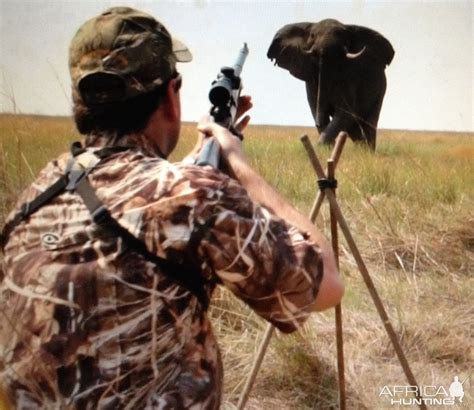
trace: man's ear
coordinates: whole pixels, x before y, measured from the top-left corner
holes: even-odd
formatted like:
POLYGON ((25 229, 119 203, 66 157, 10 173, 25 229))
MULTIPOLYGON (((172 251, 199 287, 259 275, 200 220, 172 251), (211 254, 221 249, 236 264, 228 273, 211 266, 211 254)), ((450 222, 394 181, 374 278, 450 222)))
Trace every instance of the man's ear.
POLYGON ((171 120, 179 119, 180 115, 180 105, 179 90, 177 84, 178 79, 174 78, 169 81, 167 86, 166 93, 163 100, 163 106, 165 115, 171 120))

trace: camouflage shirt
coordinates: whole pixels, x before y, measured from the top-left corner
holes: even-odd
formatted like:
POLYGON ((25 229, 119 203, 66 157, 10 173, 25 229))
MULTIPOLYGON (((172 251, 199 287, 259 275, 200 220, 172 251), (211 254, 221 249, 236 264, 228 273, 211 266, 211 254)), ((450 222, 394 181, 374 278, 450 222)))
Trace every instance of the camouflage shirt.
MULTIPOLYGON (((195 296, 142 256, 127 249, 120 239, 105 233, 93 222, 80 197, 75 192, 66 192, 45 205, 14 230, 6 246, 0 280, 0 379, 19 408, 171 408, 218 409, 221 400, 222 368, 218 349, 206 311, 195 296)), ((142 137, 133 136, 123 141, 130 149, 114 154, 101 162, 88 177, 97 195, 122 225, 143 241, 151 252, 165 258, 178 260, 182 253, 192 252, 206 281, 206 291, 210 298, 217 283, 224 285, 260 315, 285 332, 292 331, 309 316, 310 305, 314 302, 322 276, 322 265, 319 250, 306 234, 289 225, 252 201, 245 190, 236 181, 214 169, 179 163, 173 164, 155 155, 142 137), (204 226, 199 242, 190 249, 190 237, 204 226)), ((64 171, 69 155, 63 155, 46 166, 35 181, 22 195, 18 204, 31 200, 53 183, 64 171)), ((99 137, 94 145, 99 146, 105 142, 99 137)))

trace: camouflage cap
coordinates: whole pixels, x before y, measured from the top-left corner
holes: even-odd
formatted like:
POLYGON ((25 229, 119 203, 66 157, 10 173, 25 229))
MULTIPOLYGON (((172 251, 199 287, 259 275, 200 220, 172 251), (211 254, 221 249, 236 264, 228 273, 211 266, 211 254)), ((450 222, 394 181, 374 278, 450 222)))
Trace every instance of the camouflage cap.
POLYGON ((81 26, 71 41, 69 53, 69 65, 73 88, 73 92, 79 92, 82 98, 87 105, 121 101, 149 91, 169 80, 176 71, 176 62, 190 62, 193 56, 184 44, 171 36, 165 27, 150 15, 128 7, 114 7, 87 21, 81 26))

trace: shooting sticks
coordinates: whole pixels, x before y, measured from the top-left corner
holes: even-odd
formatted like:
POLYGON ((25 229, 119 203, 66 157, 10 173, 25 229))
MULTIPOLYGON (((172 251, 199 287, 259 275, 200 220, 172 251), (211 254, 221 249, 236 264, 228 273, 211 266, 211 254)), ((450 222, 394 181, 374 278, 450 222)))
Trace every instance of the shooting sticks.
MULTIPOLYGON (((346 132, 342 132, 338 135, 335 147, 327 164, 328 168, 327 176, 307 135, 300 137, 318 179, 320 189, 310 212, 310 220, 314 222, 325 198, 329 201, 330 210, 331 241, 337 265, 339 269, 338 250, 338 237, 337 224, 343 233, 383 324, 393 346, 406 377, 411 386, 419 386, 411 370, 396 333, 391 323, 366 266, 358 249, 336 199, 335 191, 336 185, 335 170, 347 137, 346 132)), ((340 410, 346 410, 346 396, 344 370, 343 341, 342 313, 340 304, 335 309, 338 373, 340 410)), ((268 325, 249 376, 237 406, 239 410, 243 410, 274 330, 273 325, 268 325)), ((415 395, 419 400, 419 409, 427 409, 418 390, 415 395)))

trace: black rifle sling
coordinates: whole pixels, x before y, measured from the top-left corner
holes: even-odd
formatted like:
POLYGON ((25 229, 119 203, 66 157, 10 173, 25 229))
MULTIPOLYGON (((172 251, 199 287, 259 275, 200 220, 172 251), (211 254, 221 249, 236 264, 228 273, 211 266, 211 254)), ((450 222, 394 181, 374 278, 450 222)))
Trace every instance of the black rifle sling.
MULTIPOLYGON (((49 187, 30 202, 25 203, 21 206, 20 210, 13 218, 13 219, 6 223, 0 234, 0 250, 4 248, 9 239, 9 237, 12 232, 17 226, 40 208, 57 196, 63 193, 66 189, 69 183, 69 173, 73 162, 69 162, 65 171, 65 174, 60 176, 53 185, 49 187)), ((94 155, 101 159, 103 159, 115 153, 128 149, 130 147, 108 147, 94 152, 94 155)), ((74 157, 86 151, 79 142, 74 142, 71 147, 71 152, 74 157)))
MULTIPOLYGON (((66 170, 66 174, 62 176, 51 186, 32 201, 23 205, 20 212, 3 228, 0 238, 0 245, 3 249, 13 229, 32 214, 55 197, 68 190, 77 192, 89 211, 94 222, 107 232, 122 239, 125 245, 159 267, 162 272, 168 275, 196 296, 203 307, 207 310, 209 299, 205 287, 205 281, 198 266, 191 263, 179 263, 158 256, 149 251, 143 241, 133 235, 114 218, 96 195, 86 176, 93 168, 85 170, 74 170, 72 160, 66 170)), ((130 147, 112 147, 94 152, 95 156, 102 160, 114 153, 122 151, 130 147)), ((85 152, 78 143, 74 143, 71 149, 74 157, 85 152)))
POLYGON ((167 274, 195 295, 203 306, 207 308, 209 303, 207 293, 205 290, 205 282, 198 267, 194 265, 175 262, 161 257, 149 251, 143 241, 132 234, 114 218, 113 218, 108 209, 104 206, 95 193, 86 176, 80 180, 75 189, 88 209, 94 222, 101 227, 104 231, 119 237, 122 239, 127 248, 136 252, 141 255, 147 260, 158 266, 160 270, 167 274))
POLYGON ((14 216, 14 218, 5 224, 0 235, 0 249, 3 249, 8 241, 9 237, 12 232, 21 222, 25 220, 42 206, 49 202, 49 201, 63 192, 67 186, 68 180, 67 175, 61 175, 56 182, 30 202, 24 203, 21 207, 20 211, 14 216))

